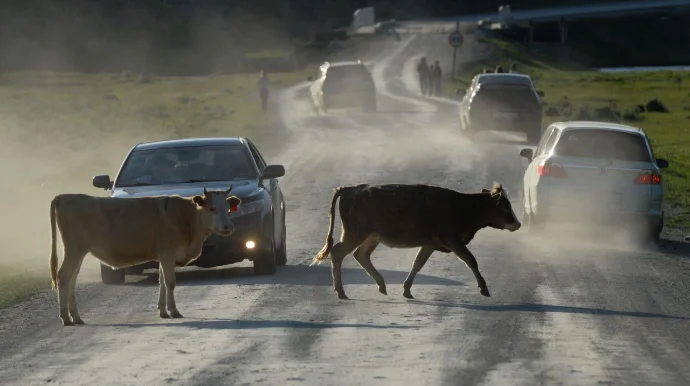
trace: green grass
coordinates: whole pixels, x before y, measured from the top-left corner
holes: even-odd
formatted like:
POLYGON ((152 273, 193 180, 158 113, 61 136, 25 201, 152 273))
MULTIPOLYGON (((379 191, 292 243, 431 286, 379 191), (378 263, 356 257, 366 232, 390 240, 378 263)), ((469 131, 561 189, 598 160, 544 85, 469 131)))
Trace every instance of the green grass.
MULTIPOLYGON (((512 62, 518 63, 518 71, 532 76, 538 89, 545 92, 544 127, 554 121, 578 119, 577 109, 591 112, 598 108, 609 106, 621 113, 622 123, 643 128, 649 135, 657 157, 667 159, 671 166, 664 170, 664 184, 668 206, 666 226, 671 228, 690 229, 690 223, 690 107, 690 93, 685 85, 690 83, 690 72, 678 72, 664 71, 644 73, 604 74, 582 68, 571 61, 556 59, 545 54, 529 53, 524 47, 497 40, 485 39, 486 43, 494 46, 495 50, 491 58, 467 65, 460 73, 458 80, 446 82, 444 92, 454 98, 456 88, 466 89, 470 79, 485 67, 493 68, 499 63, 507 70, 512 62), (644 105, 653 98, 659 98, 668 108, 671 113, 644 112, 634 113, 635 106, 644 105), (576 111, 574 115, 569 115, 567 111, 557 107, 560 100, 565 97, 569 98, 576 111), (557 115, 547 116, 547 111, 557 115)), ((596 116, 594 120, 604 120, 596 116)))
MULTIPOLYGON (((128 150, 138 142, 192 136, 245 136, 255 141, 264 154, 263 139, 273 134, 271 114, 262 114, 256 84, 258 74, 217 75, 205 78, 156 78, 144 83, 138 74, 79 74, 35 72, 17 72, 0 74, 0 174, 5 182, 14 187, 0 204, 3 215, 0 221, 0 243, 3 247, 0 257, 0 308, 25 300, 37 290, 50 287, 47 260, 50 233, 47 220, 23 229, 23 218, 48 218, 47 204, 56 193, 79 192, 97 195, 106 193, 95 189, 90 184, 92 175, 104 173, 115 174, 128 150), (17 205, 19 199, 33 204, 17 205)), ((295 73, 270 73, 269 78, 274 90, 303 80, 314 71, 310 68, 295 73)))
POLYGON ((46 270, 44 276, 40 276, 35 273, 30 272, 20 273, 9 273, 3 272, 0 276, 0 309, 4 308, 13 304, 26 300, 37 291, 50 287, 50 280, 46 270))

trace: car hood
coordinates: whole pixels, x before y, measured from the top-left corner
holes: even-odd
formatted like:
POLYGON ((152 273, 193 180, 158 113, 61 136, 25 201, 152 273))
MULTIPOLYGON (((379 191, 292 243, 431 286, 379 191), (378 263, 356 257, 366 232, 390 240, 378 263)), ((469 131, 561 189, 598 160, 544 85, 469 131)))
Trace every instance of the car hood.
POLYGON ((144 197, 174 195, 190 198, 196 195, 203 195, 203 190, 205 186, 207 190, 226 190, 232 185, 231 195, 235 195, 241 199, 255 194, 262 189, 258 185, 257 180, 235 180, 237 181, 196 183, 178 184, 160 185, 114 188, 111 197, 122 198, 144 197))

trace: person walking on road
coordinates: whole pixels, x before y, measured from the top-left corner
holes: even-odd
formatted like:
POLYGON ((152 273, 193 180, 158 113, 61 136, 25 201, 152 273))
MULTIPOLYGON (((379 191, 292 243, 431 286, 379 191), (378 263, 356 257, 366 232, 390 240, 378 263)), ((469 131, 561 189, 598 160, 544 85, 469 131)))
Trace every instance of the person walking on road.
POLYGON ((268 83, 268 79, 266 74, 263 69, 260 74, 260 78, 257 82, 257 86, 259 90, 259 94, 261 101, 262 112, 267 112, 267 104, 269 93, 268 83))
POLYGON ((518 73, 517 69, 517 65, 516 63, 512 63, 509 72, 512 73, 518 73))
POLYGON ((429 91, 429 79, 430 71, 429 67, 426 62, 426 58, 422 57, 417 67, 418 77, 419 77, 420 89, 422 95, 427 95, 429 91))
POLYGON ((503 67, 501 65, 497 65, 495 69, 495 73, 504 73, 503 67))
POLYGON ((433 85, 433 92, 430 92, 430 96, 431 95, 441 96, 441 85, 442 71, 438 60, 436 60, 431 71, 431 82, 433 85))

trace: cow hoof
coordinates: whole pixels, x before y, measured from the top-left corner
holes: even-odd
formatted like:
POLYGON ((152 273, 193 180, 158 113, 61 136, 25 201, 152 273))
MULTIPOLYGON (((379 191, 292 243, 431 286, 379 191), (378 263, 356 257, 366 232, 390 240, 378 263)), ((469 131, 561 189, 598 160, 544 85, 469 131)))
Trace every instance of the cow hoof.
POLYGON ((86 324, 82 319, 78 318, 77 319, 73 319, 73 323, 76 325, 84 325, 86 324))
POLYGON ((183 318, 183 315, 179 313, 180 312, 176 310, 172 310, 170 313, 171 317, 174 318, 183 318))
POLYGON ((337 295, 340 300, 349 300, 349 299, 344 292, 339 292, 338 295, 337 295))
POLYGON ((414 297, 410 294, 412 293, 408 290, 405 290, 403 294, 404 297, 408 299, 414 299, 414 297))
POLYGON ((73 322, 69 319, 63 319, 62 322, 63 322, 63 326, 73 326, 75 325, 74 322, 73 322))
POLYGON ((481 295, 485 296, 486 297, 490 297, 490 294, 488 288, 482 288, 480 291, 481 295))
POLYGON ((171 318, 170 317, 165 311, 161 310, 159 313, 160 318, 167 319, 171 318))
POLYGON ((387 295, 387 290, 385 286, 379 286, 379 288, 378 288, 380 293, 384 295, 387 295))

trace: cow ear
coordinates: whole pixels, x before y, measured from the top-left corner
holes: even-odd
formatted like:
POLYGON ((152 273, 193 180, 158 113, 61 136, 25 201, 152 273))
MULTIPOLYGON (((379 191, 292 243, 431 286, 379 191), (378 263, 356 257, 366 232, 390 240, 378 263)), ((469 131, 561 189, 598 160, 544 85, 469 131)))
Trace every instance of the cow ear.
POLYGON ((229 206, 237 206, 241 204, 241 199, 235 196, 229 196, 231 197, 227 197, 226 200, 229 206))
POLYGON ((482 189, 481 192, 484 193, 490 193, 490 191, 486 189, 482 189))
POLYGON ((192 198, 192 202, 196 204, 198 206, 203 207, 205 202, 204 198, 200 196, 195 196, 192 198))

